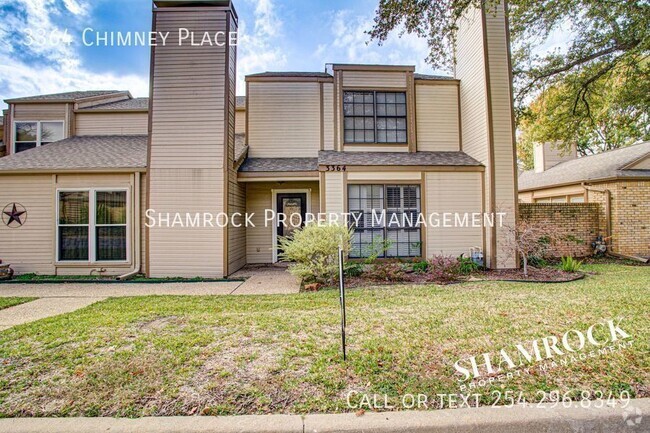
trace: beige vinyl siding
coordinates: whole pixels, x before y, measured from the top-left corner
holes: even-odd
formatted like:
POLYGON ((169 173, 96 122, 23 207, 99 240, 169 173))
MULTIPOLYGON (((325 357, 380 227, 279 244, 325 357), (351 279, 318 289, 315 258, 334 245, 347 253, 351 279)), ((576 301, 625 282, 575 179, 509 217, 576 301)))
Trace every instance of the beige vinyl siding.
POLYGON ((146 218, 147 202, 148 204, 147 195, 148 190, 147 187, 147 176, 143 173, 140 177, 141 182, 140 189, 140 234, 141 238, 140 247, 140 272, 144 273, 146 269, 147 249, 148 245, 147 234, 147 230, 145 223, 147 222, 146 218))
POLYGON ((35 273, 45 275, 87 275, 100 269, 105 269, 104 275, 123 275, 133 270, 133 259, 135 255, 134 240, 132 234, 128 244, 130 261, 126 264, 114 265, 104 263, 88 264, 74 264, 56 263, 56 192, 58 188, 75 189, 86 189, 90 187, 121 188, 128 190, 131 201, 129 223, 131 231, 135 225, 133 209, 135 202, 133 183, 135 175, 127 173, 118 174, 69 174, 53 175, 49 174, 35 175, 0 175, 0 203, 20 203, 27 211, 27 219, 22 227, 13 228, 0 224, 0 256, 4 263, 10 264, 17 273, 35 273))
POLYGON ((574 184, 560 187, 548 188, 544 188, 524 193, 519 193, 519 198, 526 197, 530 197, 531 202, 536 200, 545 198, 563 196, 570 196, 580 194, 584 194, 584 188, 579 184, 574 184))
POLYGON ((457 62, 456 69, 456 78, 460 79, 460 100, 462 124, 463 151, 481 162, 486 162, 488 158, 488 131, 487 92, 485 74, 483 46, 483 34, 481 20, 481 13, 479 9, 472 9, 467 12, 467 17, 460 21, 456 51, 457 62))
POLYGON ((338 173, 325 173, 324 177, 325 179, 325 184, 323 188, 325 192, 325 207, 324 212, 331 214, 336 214, 341 215, 346 210, 345 195, 344 191, 345 187, 343 173, 338 173))
POLYGON ((14 112, 10 125, 4 125, 7 130, 7 135, 9 139, 5 144, 7 153, 13 153, 13 145, 15 138, 14 122, 27 121, 64 121, 64 138, 70 137, 71 119, 69 108, 71 111, 71 104, 66 104, 62 103, 58 104, 53 103, 49 104, 22 104, 18 103, 12 105, 14 112))
POLYGON ((519 193, 519 202, 522 203, 533 203, 534 201, 532 192, 526 192, 524 193, 519 193))
POLYGON ((637 162, 633 165, 629 167, 629 169, 640 170, 650 170, 650 155, 639 161, 637 162))
POLYGON ((246 111, 244 110, 237 110, 236 112, 235 129, 235 133, 238 134, 245 134, 246 132, 246 111))
MULTIPOLYGON (((234 167, 235 143, 234 135, 237 129, 237 122, 241 117, 241 113, 245 115, 245 111, 236 111, 236 46, 231 46, 229 53, 230 59, 229 63, 230 67, 229 80, 229 115, 228 120, 229 124, 228 153, 228 214, 232 216, 237 213, 243 215, 246 213, 246 185, 237 181, 237 171, 234 167)), ((227 230, 228 240, 227 244, 228 264, 227 274, 231 274, 243 267, 246 263, 246 228, 242 217, 235 224, 243 226, 235 228, 234 224, 230 224, 227 230)))
POLYGON ((10 264, 16 273, 35 273, 49 275, 55 274, 54 261, 54 212, 53 179, 51 175, 1 175, 0 180, 0 202, 2 207, 8 204, 16 202, 21 204, 27 211, 27 219, 22 227, 16 228, 9 228, 4 224, 0 224, 0 257, 5 264, 10 264))
MULTIPOLYGON (((485 205, 485 210, 489 211, 490 207, 491 185, 491 168, 489 164, 489 133, 486 76, 487 71, 485 67, 482 14, 479 8, 472 8, 467 11, 465 18, 459 22, 459 30, 457 34, 455 78, 460 79, 461 130, 463 143, 463 151, 484 164, 486 168, 484 175, 485 205)), ((492 231, 486 230, 485 254, 487 266, 493 266, 490 260, 492 231)))
MULTIPOLYGON (((431 213, 439 213, 442 226, 442 214, 447 212, 460 214, 462 219, 465 213, 469 213, 469 220, 471 224, 471 213, 482 213, 481 173, 445 172, 426 173, 425 193, 426 197, 426 207, 425 214, 428 218, 431 213)), ((468 257, 470 248, 475 247, 483 248, 483 231, 481 227, 433 227, 429 225, 426 229, 426 253, 428 257, 438 254, 458 256, 463 253, 468 257)))
POLYGON ((280 193, 282 190, 311 189, 311 208, 306 211, 316 214, 320 212, 319 191, 319 186, 318 182, 287 182, 281 183, 273 182, 247 183, 246 199, 247 203, 247 212, 254 215, 252 220, 255 227, 248 227, 246 230, 246 251, 247 263, 251 264, 272 263, 273 259, 273 234, 274 228, 272 223, 265 224, 265 217, 267 209, 271 210, 275 208, 273 201, 273 189, 280 193))
POLYGON ((351 172, 347 173, 347 181, 379 181, 383 182, 398 181, 421 181, 421 172, 387 172, 351 172))
MULTIPOLYGON (((225 81, 227 52, 225 47, 207 46, 198 47, 178 46, 178 28, 182 27, 197 33, 227 31, 227 14, 222 11, 204 9, 196 10, 189 8, 159 8, 153 13, 157 32, 170 31, 166 46, 159 45, 155 49, 152 81, 153 97, 149 176, 149 208, 161 213, 209 213, 215 215, 225 211, 226 178, 224 164, 226 154, 225 139, 225 81)), ((224 228, 208 227, 179 229, 181 228, 152 227, 149 231, 149 275, 155 277, 182 276, 224 277, 225 273, 224 228)))
POLYGON ((133 113, 115 112, 117 113, 76 113, 76 135, 80 136, 95 135, 146 135, 148 132, 148 113, 141 112, 133 113))
POLYGON ((321 142, 320 125, 320 85, 316 82, 250 82, 248 92, 249 125, 248 130, 249 157, 253 158, 304 157, 317 157, 321 142))
POLYGON ((334 85, 331 83, 323 83, 323 126, 324 150, 334 150, 335 146, 334 125, 335 120, 334 117, 334 85))
POLYGON ((13 120, 17 121, 22 120, 30 120, 34 121, 39 120, 65 120, 66 118, 67 104, 22 104, 18 103, 14 105, 14 116, 13 120))
POLYGON ((407 72, 381 71, 359 71, 343 70, 343 87, 348 88, 370 89, 381 88, 402 88, 406 89, 407 85, 407 72))
POLYGON ((490 83, 491 91, 492 123, 494 158, 493 164, 495 184, 495 192, 494 196, 496 212, 505 212, 504 227, 497 227, 497 267, 502 268, 512 268, 518 265, 514 254, 507 251, 510 242, 508 238, 509 234, 508 227, 514 227, 517 212, 516 201, 517 192, 516 187, 516 176, 513 146, 512 99, 506 30, 506 26, 503 3, 499 2, 496 6, 496 13, 490 10, 486 12, 486 25, 490 83))
POLYGON ((417 151, 460 151, 460 135, 458 93, 458 85, 443 85, 416 85, 416 114, 417 136, 417 151))

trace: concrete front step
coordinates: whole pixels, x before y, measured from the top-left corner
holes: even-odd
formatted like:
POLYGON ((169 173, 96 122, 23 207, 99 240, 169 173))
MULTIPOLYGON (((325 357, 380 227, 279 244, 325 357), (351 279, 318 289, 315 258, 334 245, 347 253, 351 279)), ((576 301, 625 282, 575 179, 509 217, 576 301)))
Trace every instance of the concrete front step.
POLYGON ((94 433, 98 432, 127 433, 328 433, 392 433, 396 432, 417 433, 524 433, 629 433, 650 431, 650 399, 631 400, 625 409, 620 406, 596 408, 593 400, 586 409, 577 404, 567 409, 560 404, 554 408, 549 405, 522 407, 486 407, 466 409, 369 413, 359 416, 355 414, 289 415, 263 415, 228 417, 169 417, 130 419, 98 418, 40 418, 0 419, 0 431, 16 433, 94 433))

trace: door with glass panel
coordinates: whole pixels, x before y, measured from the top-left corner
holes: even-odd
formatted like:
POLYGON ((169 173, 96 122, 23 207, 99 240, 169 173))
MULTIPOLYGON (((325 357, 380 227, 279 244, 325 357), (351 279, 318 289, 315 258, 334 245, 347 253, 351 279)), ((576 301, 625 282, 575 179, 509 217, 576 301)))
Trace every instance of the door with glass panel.
MULTIPOLYGON (((281 193, 277 195, 277 210, 278 216, 277 233, 277 237, 289 237, 293 236, 294 232, 304 225, 307 208, 307 193, 281 193)), ((277 251, 278 256, 282 253, 278 246, 277 251)))

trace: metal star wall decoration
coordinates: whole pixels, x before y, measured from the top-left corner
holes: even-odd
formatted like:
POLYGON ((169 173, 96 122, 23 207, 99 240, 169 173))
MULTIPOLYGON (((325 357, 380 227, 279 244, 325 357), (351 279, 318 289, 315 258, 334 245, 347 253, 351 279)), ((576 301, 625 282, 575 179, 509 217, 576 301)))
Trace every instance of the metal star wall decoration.
POLYGON ((2 219, 6 226, 11 227, 21 227, 26 221, 27 216, 27 212, 25 208, 21 205, 17 203, 13 203, 6 206, 5 207, 2 214, 2 219))

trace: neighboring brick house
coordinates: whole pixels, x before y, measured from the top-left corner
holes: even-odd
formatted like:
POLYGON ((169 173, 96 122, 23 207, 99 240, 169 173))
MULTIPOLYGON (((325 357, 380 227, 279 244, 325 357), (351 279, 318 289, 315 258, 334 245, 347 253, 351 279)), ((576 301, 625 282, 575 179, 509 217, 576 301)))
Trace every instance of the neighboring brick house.
POLYGON ((0 159, 0 206, 18 204, 27 211, 26 224, 0 224, 0 258, 20 272, 51 274, 84 274, 100 271, 107 275, 126 275, 141 271, 152 277, 224 277, 245 265, 277 262, 277 237, 288 233, 281 224, 264 224, 266 210, 303 218, 308 214, 356 215, 352 257, 364 257, 374 242, 391 241, 382 257, 415 259, 443 253, 457 256, 478 247, 484 251, 486 263, 491 268, 517 267, 515 255, 506 247, 511 233, 503 225, 424 226, 411 222, 373 222, 372 210, 402 216, 442 213, 505 213, 504 225, 513 226, 517 217, 517 188, 509 46, 504 3, 495 4, 493 10, 470 9, 457 34, 455 77, 417 74, 413 66, 334 64, 322 72, 267 72, 246 76, 247 97, 235 97, 237 46, 196 46, 178 44, 178 27, 186 28, 198 34, 236 31, 238 16, 229 0, 154 0, 153 18, 156 31, 170 33, 167 43, 152 47, 150 98, 135 98, 123 91, 74 92, 8 100, 9 156, 0 159), (145 211, 154 210, 157 215, 180 212, 213 215, 255 213, 254 226, 195 227, 184 229, 159 224, 145 229, 145 211))
POLYGON ((620 254, 644 257, 650 257, 650 141, 636 145, 591 156, 576 158, 574 152, 564 156, 550 145, 540 146, 536 150, 536 169, 522 173, 519 177, 519 201, 525 203, 598 203, 600 218, 598 225, 603 236, 611 236, 612 251, 620 254), (554 165, 545 164, 538 160, 553 161, 554 165))

